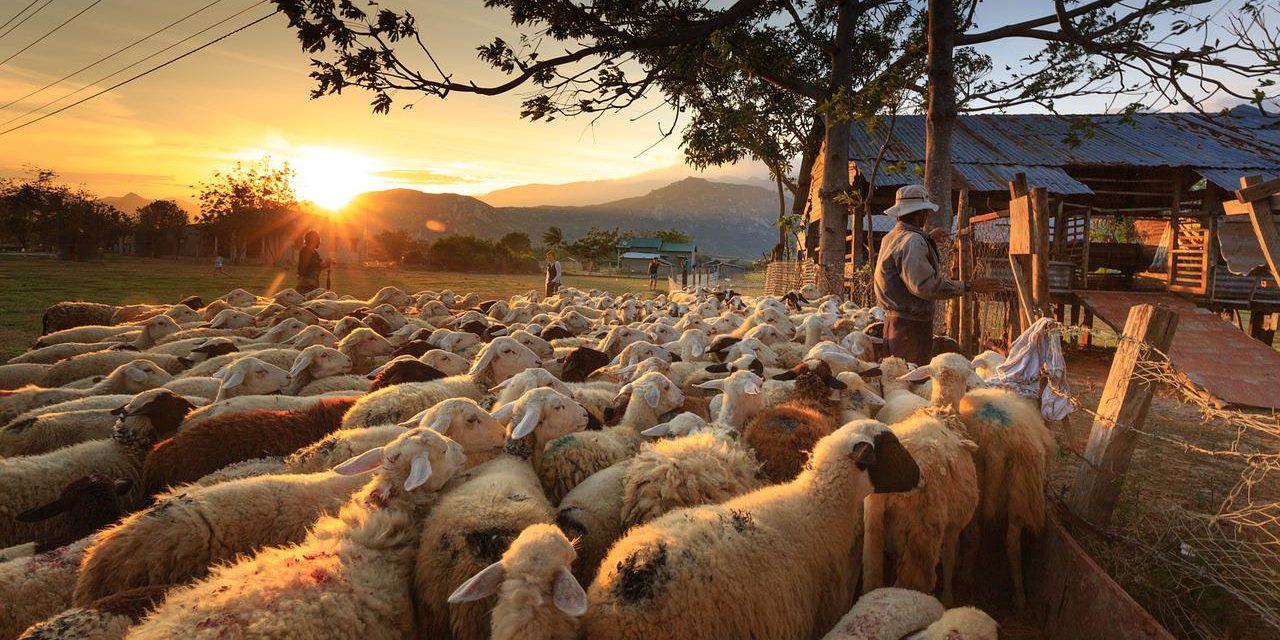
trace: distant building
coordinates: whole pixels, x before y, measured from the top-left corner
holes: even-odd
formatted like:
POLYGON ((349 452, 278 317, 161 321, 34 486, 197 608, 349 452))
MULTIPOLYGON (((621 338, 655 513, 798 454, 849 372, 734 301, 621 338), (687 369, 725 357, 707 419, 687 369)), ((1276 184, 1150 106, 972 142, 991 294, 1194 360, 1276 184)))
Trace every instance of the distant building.
POLYGON ((646 273, 649 261, 655 256, 664 264, 679 270, 682 258, 691 269, 695 263, 697 246, 693 243, 671 243, 658 238, 628 238, 619 242, 617 246, 619 253, 618 270, 623 273, 646 273))

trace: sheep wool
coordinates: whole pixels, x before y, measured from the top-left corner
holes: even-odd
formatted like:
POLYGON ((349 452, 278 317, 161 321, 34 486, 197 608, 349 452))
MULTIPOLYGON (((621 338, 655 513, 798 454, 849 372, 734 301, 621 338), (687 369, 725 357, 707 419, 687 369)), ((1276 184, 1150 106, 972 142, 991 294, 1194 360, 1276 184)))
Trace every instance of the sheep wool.
POLYGON ((129 638, 140 639, 248 637, 273 639, 277 637, 401 639, 414 634, 411 582, 412 564, 418 541, 416 522, 420 521, 432 504, 436 492, 462 467, 466 458, 457 444, 428 429, 413 429, 381 449, 371 450, 334 468, 340 474, 358 474, 378 469, 373 479, 344 506, 336 517, 326 517, 316 524, 301 545, 271 548, 233 565, 218 567, 208 578, 193 585, 171 591, 165 603, 130 632, 129 638))
POLYGON ((409 429, 403 425, 383 425, 375 427, 338 430, 312 444, 302 448, 285 458, 284 465, 291 473, 313 473, 327 470, 343 461, 375 448, 384 446, 394 440, 409 429))
POLYGON ((899 640, 912 633, 923 629, 943 616, 945 607, 933 597, 915 590, 889 587, 876 589, 864 594, 843 618, 824 636, 822 640, 899 640))
POLYGON ((107 408, 38 415, 23 419, 18 417, 0 430, 0 457, 36 455, 89 440, 97 440, 109 437, 117 417, 107 408))
POLYGON ((962 607, 947 610, 940 619, 931 624, 920 634, 912 636, 912 640, 997 640, 999 636, 999 627, 995 620, 979 609, 972 607, 962 607))
POLYGON ((724 638, 810 638, 830 628, 853 605, 853 560, 860 550, 862 500, 873 491, 904 491, 915 487, 920 476, 917 467, 887 426, 867 419, 846 425, 818 443, 811 466, 790 483, 765 487, 717 505, 679 509, 633 529, 613 546, 588 590, 589 607, 582 623, 587 637, 598 639, 663 637, 676 628, 689 640, 724 638), (709 606, 706 599, 689 596, 704 590, 706 584, 715 584, 717 606, 709 606))
POLYGON ((565 495, 558 505, 555 522, 560 529, 577 541, 578 556, 574 563, 573 572, 580 582, 588 584, 593 580, 608 550, 618 539, 624 531, 621 515, 623 504, 625 474, 633 459, 627 459, 589 476, 565 495))
POLYGON ((86 538, 72 544, 41 554, 0 563, 0 604, 0 638, 15 638, 31 625, 56 614, 71 606, 71 595, 80 561, 90 540, 86 538))
POLYGON ((674 509, 705 504, 717 504, 755 489, 760 484, 756 477, 760 467, 750 452, 710 433, 704 433, 645 444, 627 467, 623 479, 623 497, 621 516, 624 527, 642 524, 674 509))

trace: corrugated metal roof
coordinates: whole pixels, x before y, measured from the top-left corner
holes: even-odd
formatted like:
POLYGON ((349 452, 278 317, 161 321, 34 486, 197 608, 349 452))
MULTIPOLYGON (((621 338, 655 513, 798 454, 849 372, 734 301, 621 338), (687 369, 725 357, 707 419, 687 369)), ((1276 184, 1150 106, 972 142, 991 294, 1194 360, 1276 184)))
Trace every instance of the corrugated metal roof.
POLYGON ((696 245, 693 243, 677 243, 667 242, 657 238, 651 238, 641 237, 639 238, 629 238, 621 240, 617 246, 621 249, 635 249, 650 250, 672 252, 680 252, 691 253, 696 251, 696 245))
MULTIPOLYGON (((1007 189, 1005 176, 1023 170, 1033 185, 1058 185, 1057 193, 1091 193, 1067 189, 1088 188, 1065 174, 1047 174, 1033 180, 1030 173, 1038 168, 1058 168, 1070 165, 1095 166, 1183 167, 1234 172, 1235 189, 1241 172, 1280 172, 1280 118, 1264 115, 1253 106, 1239 106, 1222 116, 1193 113, 1167 113, 1135 114, 1128 123, 1115 115, 1088 115, 1093 134, 1083 137, 1075 147, 1067 141, 1075 116, 994 114, 959 116, 953 139, 953 160, 958 174, 979 184, 988 184, 995 190, 1007 189)), ((925 152, 925 116, 899 116, 880 166, 923 164, 925 152)), ((860 123, 851 124, 850 156, 864 175, 868 175, 889 130, 885 125, 870 133, 860 123)), ((876 179, 877 187, 920 181, 913 171, 903 174, 887 174, 876 179)))
MULTIPOLYGON (((1234 191, 1240 188, 1240 183, 1241 171, 1229 169, 1195 168, 1196 172, 1203 177, 1228 191, 1234 191)), ((1266 180, 1280 175, 1280 170, 1272 172, 1262 171, 1251 171, 1266 180)))

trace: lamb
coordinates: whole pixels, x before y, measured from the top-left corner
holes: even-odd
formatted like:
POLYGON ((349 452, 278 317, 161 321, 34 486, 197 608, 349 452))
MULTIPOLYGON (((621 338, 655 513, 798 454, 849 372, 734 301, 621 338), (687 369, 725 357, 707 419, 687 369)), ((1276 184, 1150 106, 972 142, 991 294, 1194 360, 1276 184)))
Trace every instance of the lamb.
POLYGON ((511 544, 501 558, 466 581, 450 595, 448 601, 453 604, 472 602, 497 594, 498 599, 491 614, 490 638, 494 640, 572 640, 577 635, 577 618, 587 611, 586 593, 568 569, 577 556, 573 544, 554 525, 534 524, 524 529, 511 544))
POLYGON ((941 562, 943 579, 942 599, 946 604, 953 601, 953 582, 961 532, 969 523, 978 505, 978 479, 973 457, 977 445, 946 428, 938 419, 926 414, 918 414, 890 427, 916 462, 922 475, 918 488, 903 493, 868 496, 864 508, 863 590, 871 591, 884 585, 884 563, 887 550, 897 559, 894 586, 929 593, 934 592, 937 565, 941 562))
POLYGON ((131 515, 97 535, 85 551, 73 592, 72 603, 83 607, 98 599, 136 588, 169 584, 184 584, 205 576, 213 566, 233 560, 240 554, 249 554, 263 548, 300 542, 318 518, 335 513, 366 481, 362 478, 325 472, 308 474, 247 477, 201 487, 187 487, 164 496, 144 510, 131 515))
POLYGON ((1013 597, 1015 605, 1021 608, 1026 604, 1022 577, 1021 540, 1023 529, 1035 535, 1044 527, 1046 509, 1044 491, 1050 464, 1055 454, 1056 444, 1038 409, 1027 400, 1003 389, 975 389, 966 393, 966 385, 980 383, 968 360, 959 354, 947 353, 934 357, 930 364, 919 368, 903 377, 903 381, 917 381, 933 377, 932 407, 944 421, 977 443, 976 466, 979 471, 980 497, 978 513, 984 528, 989 529, 1004 525, 1006 554, 1013 582, 1013 597))
POLYGON ((582 622, 586 637, 598 639, 663 637, 676 628, 689 640, 756 637, 767 638, 811 638, 830 628, 852 606, 856 577, 853 573, 860 543, 862 501, 869 493, 904 491, 916 487, 920 473, 912 459, 885 424, 867 420, 849 423, 818 443, 809 467, 789 483, 765 487, 719 504, 679 509, 629 531, 609 552, 588 591, 588 610, 582 622), (715 583, 718 601, 732 606, 707 607, 705 600, 688 596, 715 583), (761 585, 786 585, 785 589, 761 588, 761 585))
POLYGON ((355 397, 319 399, 311 408, 291 411, 260 411, 231 414, 208 419, 182 429, 171 437, 156 444, 146 458, 142 473, 144 490, 148 496, 169 487, 192 481, 232 463, 267 456, 286 456, 321 439, 338 428, 343 415, 355 402, 355 397))
POLYGON ((0 547, 28 541, 43 535, 61 523, 60 517, 37 523, 14 522, 13 517, 17 512, 44 504, 56 498, 67 483, 82 476, 95 473, 114 478, 132 480, 133 488, 125 502, 129 505, 136 504, 141 491, 141 472, 143 461, 152 443, 171 434, 193 406, 189 401, 166 390, 152 390, 139 394, 120 410, 120 418, 109 440, 86 442, 40 455, 6 459, 0 467, 0 494, 7 498, 0 505, 0 547))
POLYGON ((221 383, 213 402, 217 402, 240 396, 266 395, 280 391, 290 383, 289 373, 281 368, 263 361, 255 357, 249 356, 238 359, 224 370, 217 372, 214 377, 221 378, 221 383))
POLYGON ((352 360, 351 371, 358 373, 367 373, 389 358, 394 349, 391 343, 371 329, 365 328, 358 328, 340 340, 337 348, 352 360))
POLYGON ((876 417, 887 424, 894 424, 900 422, 928 405, 928 401, 911 391, 909 383, 903 379, 910 371, 905 360, 893 356, 882 360, 880 366, 884 403, 876 417))
POLYGON ((414 633, 412 595, 408 587, 418 540, 415 522, 429 508, 435 494, 463 465, 466 457, 456 443, 428 429, 410 430, 382 449, 371 450, 335 468, 339 474, 356 474, 379 469, 373 480, 333 517, 323 518, 300 545, 268 549, 237 564, 216 569, 208 578, 189 587, 171 592, 165 604, 132 630, 130 637, 139 639, 180 637, 209 638, 248 633, 264 637, 324 637, 403 638, 414 633))
POLYGON ((104 378, 90 387, 83 389, 51 388, 24 388, 8 395, 0 395, 0 422, 7 423, 19 414, 52 404, 99 395, 134 394, 155 388, 170 380, 172 376, 149 360, 131 360, 119 366, 104 378))
POLYGON ((931 624, 921 633, 911 636, 910 640, 997 640, 999 636, 999 625, 986 613, 974 607, 961 607, 947 610, 940 619, 931 624))
POLYGON ((352 358, 338 350, 321 346, 311 346, 305 348, 294 362, 288 373, 291 381, 284 392, 293 395, 315 395, 298 393, 305 387, 316 381, 332 376, 340 376, 351 371, 353 364, 352 358))
POLYGON ((381 389, 363 396, 344 418, 343 427, 350 428, 402 422, 422 410, 448 398, 463 397, 479 400, 487 393, 488 389, 527 368, 541 366, 541 362, 533 352, 509 337, 500 337, 485 345, 468 374, 425 383, 407 383, 381 389))
POLYGON ((625 412, 619 424, 607 429, 567 435, 549 443, 546 450, 535 453, 540 459, 536 465, 541 480, 549 498, 557 502, 575 486, 588 476, 634 454, 643 439, 640 432, 657 424, 662 414, 680 407, 684 401, 684 395, 676 385, 660 373, 650 373, 620 388, 618 398, 629 397, 625 412))
POLYGON ((931 596, 914 590, 890 587, 872 590, 863 595, 827 634, 823 636, 823 640, 899 640, 914 632, 922 630, 943 616, 945 607, 931 596))

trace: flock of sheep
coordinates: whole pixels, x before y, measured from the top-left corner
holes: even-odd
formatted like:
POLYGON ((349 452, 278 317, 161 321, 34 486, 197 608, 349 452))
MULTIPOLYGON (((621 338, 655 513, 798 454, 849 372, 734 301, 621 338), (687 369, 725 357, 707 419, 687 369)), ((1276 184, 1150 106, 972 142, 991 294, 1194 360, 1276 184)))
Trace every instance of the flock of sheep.
POLYGON ((173 306, 60 303, 46 311, 43 337, 0 369, 0 638, 542 638, 995 639, 997 623, 977 608, 952 606, 954 582, 976 579, 973 554, 984 534, 1003 539, 1015 604, 1023 604, 1021 538, 1045 524, 1044 486, 1055 443, 1033 403, 982 380, 998 376, 1004 359, 991 351, 971 360, 947 351, 926 364, 876 357, 880 312, 801 290, 780 298, 701 290, 647 298, 568 288, 548 299, 532 292, 506 300, 386 287, 368 300, 287 289, 265 298, 237 289, 207 305, 193 297, 173 306))

